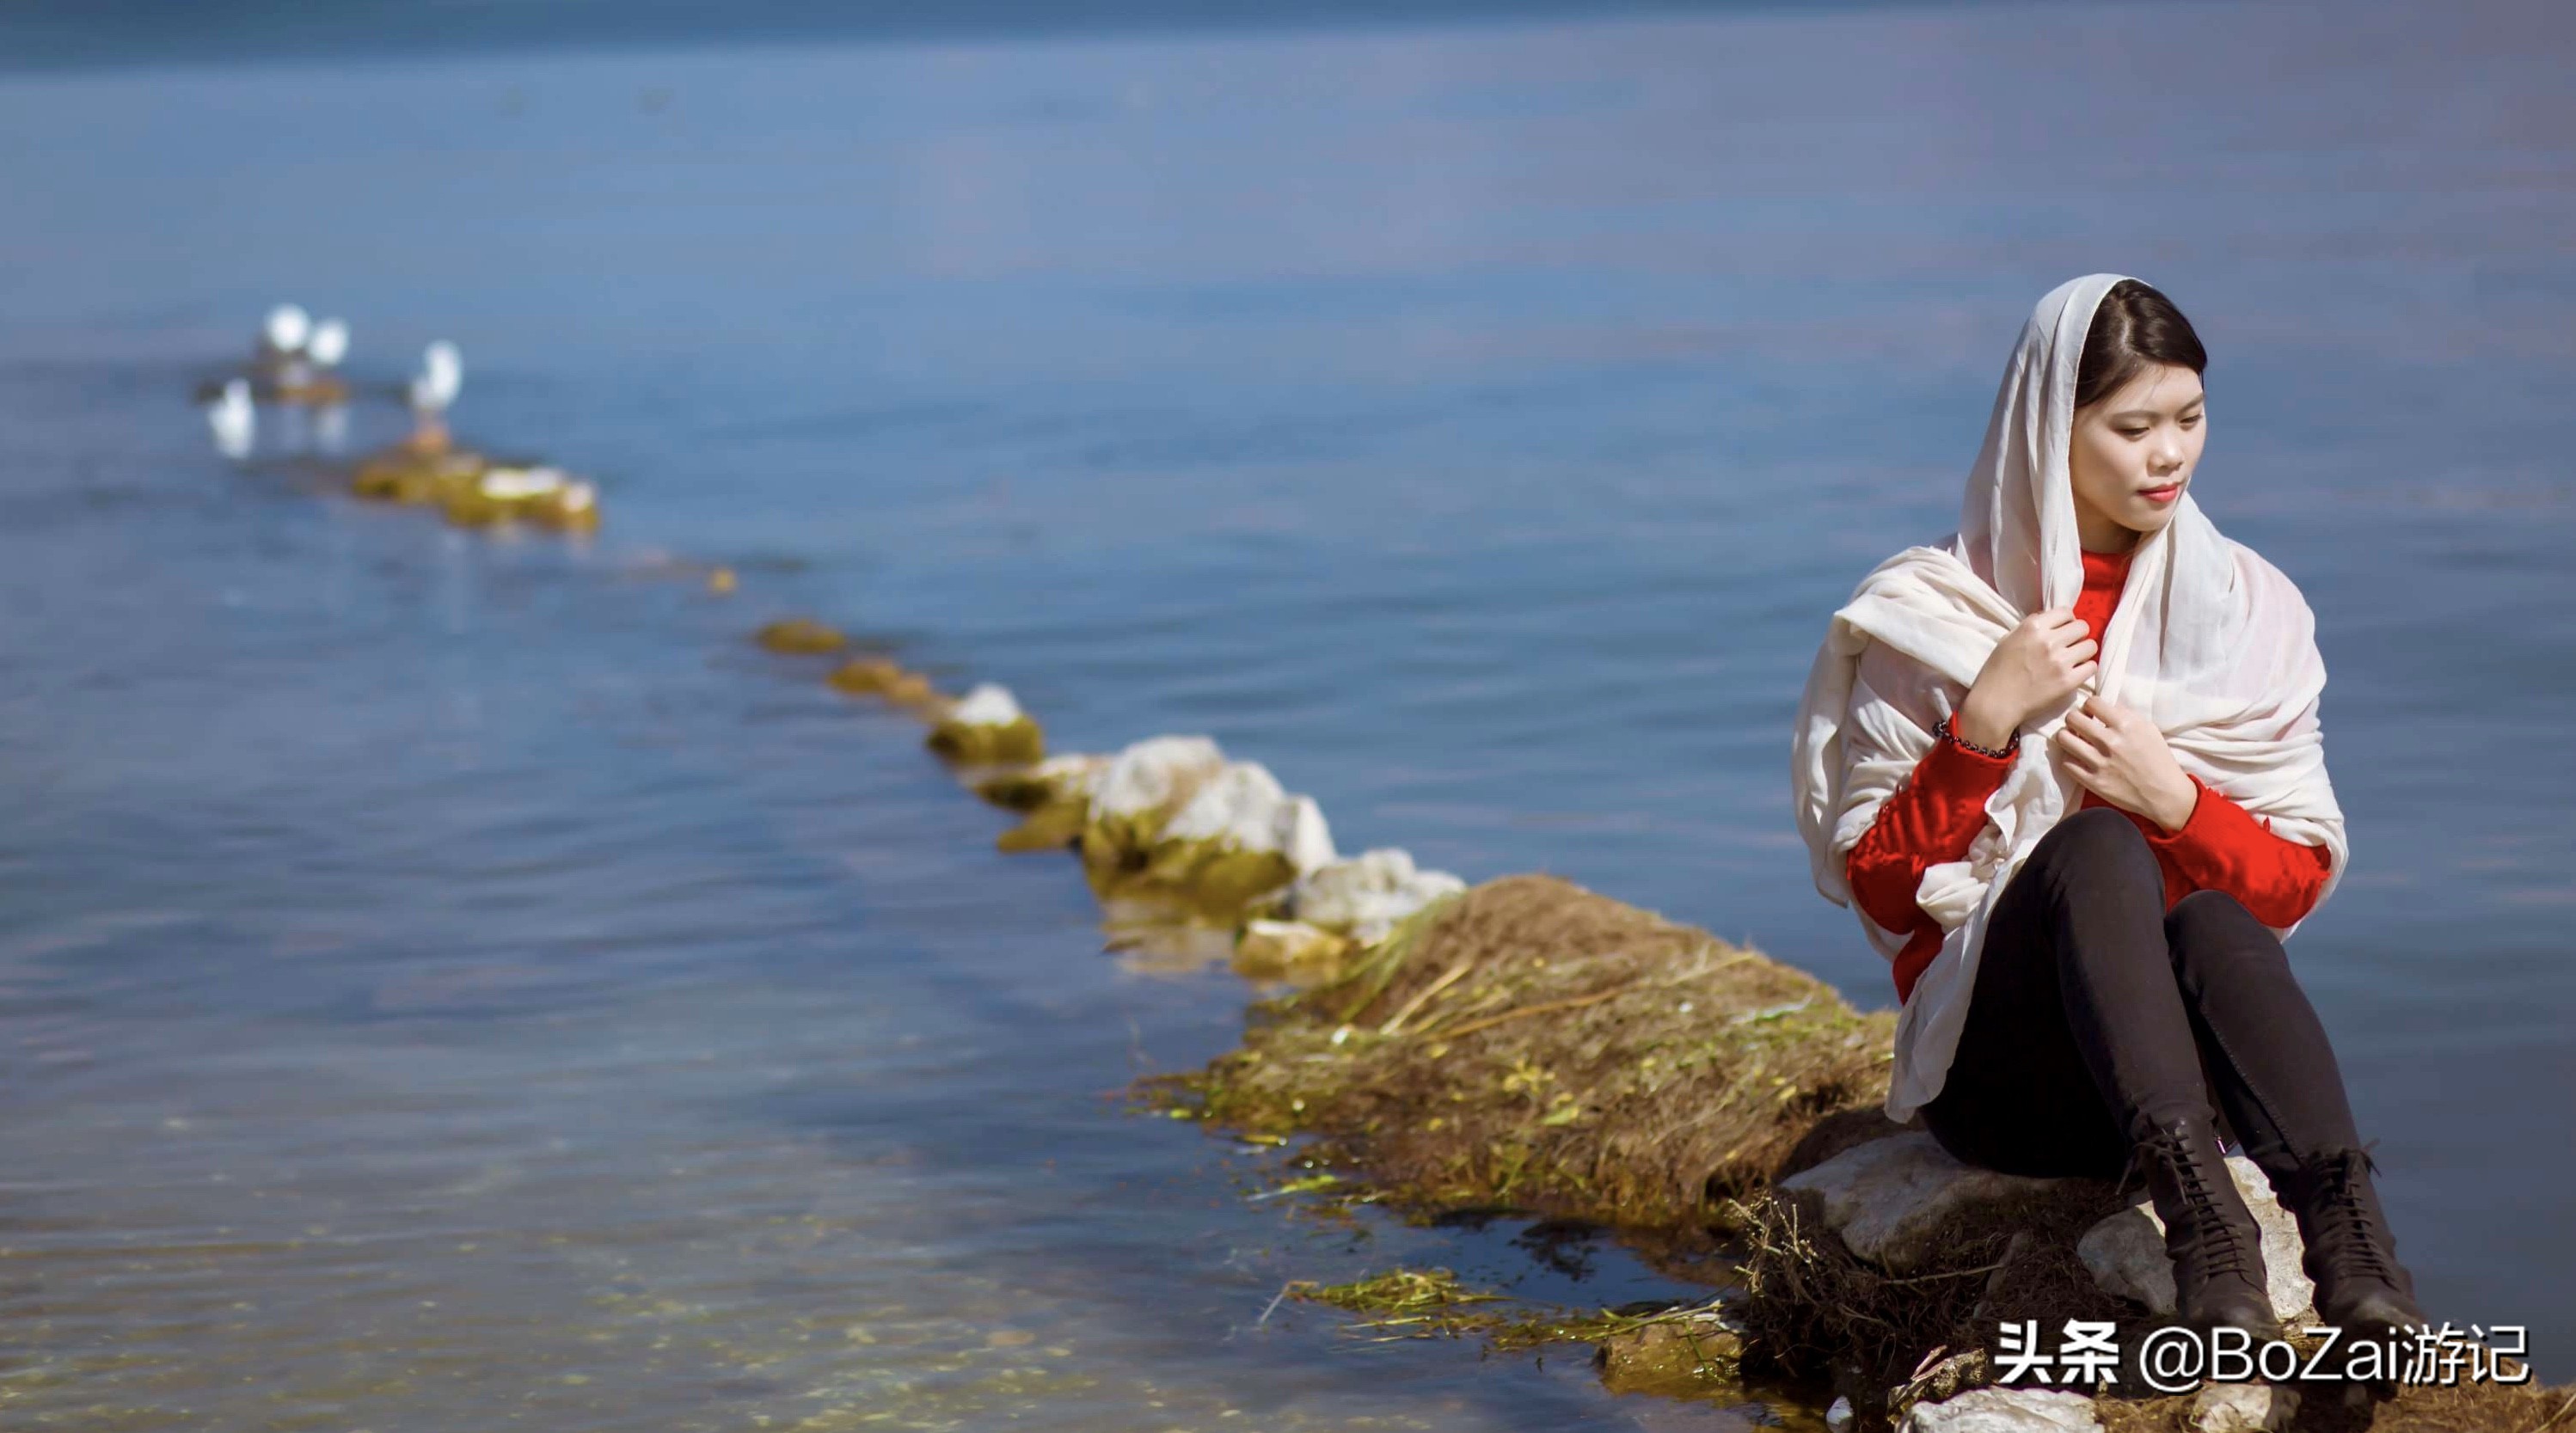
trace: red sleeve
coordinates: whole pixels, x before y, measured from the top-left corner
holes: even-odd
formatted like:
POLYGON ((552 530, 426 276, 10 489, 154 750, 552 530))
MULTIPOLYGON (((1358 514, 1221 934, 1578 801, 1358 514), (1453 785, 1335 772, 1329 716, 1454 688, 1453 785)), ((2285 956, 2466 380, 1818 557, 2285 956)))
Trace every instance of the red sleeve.
POLYGON ((1933 920, 1915 902, 1923 873, 1930 865, 1963 859, 1987 820, 1983 807, 2013 767, 2013 757, 1989 758, 1949 740, 1938 740, 1899 789, 1884 802, 1846 860, 1846 879, 1861 910, 1883 929, 1905 933, 1933 920))
POLYGON ((2199 799, 2184 826, 2168 835, 2150 821, 2143 823, 2150 843, 2167 855, 2196 889, 2217 889, 2233 895, 2263 924, 2281 929, 2294 924, 2312 910, 2330 875, 2330 854, 2326 846, 2303 844, 2275 834, 2266 823, 2192 775, 2199 799))

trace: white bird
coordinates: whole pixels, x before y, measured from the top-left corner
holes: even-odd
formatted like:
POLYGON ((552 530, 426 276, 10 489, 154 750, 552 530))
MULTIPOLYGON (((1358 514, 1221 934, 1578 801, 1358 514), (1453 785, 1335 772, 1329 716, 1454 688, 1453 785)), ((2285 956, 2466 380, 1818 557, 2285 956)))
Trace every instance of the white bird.
POLYGON ((256 410, 252 400, 251 386, 246 379, 235 378, 226 383, 218 399, 207 406, 205 411, 217 449, 226 458, 238 461, 247 457, 252 448, 256 427, 256 410))
POLYGON ((271 310, 265 322, 264 335, 266 345, 271 351, 282 354, 292 354, 304 348, 311 334, 311 319, 303 308, 292 303, 279 305, 271 310))
POLYGON ((430 344, 424 352, 424 371, 412 381, 409 400, 416 412, 433 414, 442 412, 452 404, 461 387, 462 373, 461 354, 453 343, 442 340, 430 344))
POLYGON ((304 347, 308 355, 320 367, 329 368, 338 365, 346 355, 350 338, 349 326, 337 317, 323 320, 314 326, 304 347))

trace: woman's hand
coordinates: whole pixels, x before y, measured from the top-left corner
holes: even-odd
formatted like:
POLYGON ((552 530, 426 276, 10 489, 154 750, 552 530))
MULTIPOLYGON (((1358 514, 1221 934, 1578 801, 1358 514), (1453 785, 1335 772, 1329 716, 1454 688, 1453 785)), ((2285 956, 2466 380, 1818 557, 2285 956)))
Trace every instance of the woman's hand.
POLYGON ((1963 699, 1953 724, 1953 731, 1982 746, 1999 747, 2035 712, 2051 709, 2095 674, 2098 645, 2070 607, 2057 607, 2031 613, 1998 642, 1963 699))
POLYGON ((2150 817, 2169 834, 2186 824, 2196 805, 2199 790, 2177 762, 2156 725, 2140 712, 2092 694, 2070 712, 2052 744, 2080 783, 2116 807, 2150 817))

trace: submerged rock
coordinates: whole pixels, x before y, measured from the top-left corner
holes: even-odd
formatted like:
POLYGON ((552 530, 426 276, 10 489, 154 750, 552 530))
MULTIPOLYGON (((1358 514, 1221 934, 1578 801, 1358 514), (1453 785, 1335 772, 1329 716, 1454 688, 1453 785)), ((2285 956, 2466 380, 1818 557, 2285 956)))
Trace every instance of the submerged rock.
POLYGON ((1907 1411, 1897 1433, 2099 1433, 2101 1425, 2091 1398, 2076 1392, 1990 1387, 1971 1391, 1938 1403, 1920 1403, 1907 1411))
MULTIPOLYGON (((2164 1225, 2148 1199, 2106 1217, 2082 1236, 2076 1252, 2103 1291, 2143 1304, 2153 1315, 2170 1316, 2176 1307, 2172 1265, 2164 1244, 2164 1225)), ((2302 1268, 2304 1246, 2293 1215, 2278 1203, 2262 1170, 2249 1159, 2239 1154, 2226 1160, 2230 1176, 2261 1229, 2260 1253, 2265 1269, 2268 1295, 2276 1318, 2293 1321, 2310 1308, 2315 1287, 2302 1268)))
POLYGON ((948 759, 971 764, 1034 762, 1044 756, 1044 737, 1039 725, 1022 711, 1007 688, 990 682, 977 685, 945 711, 926 738, 926 745, 948 759))
POLYGON ((1467 890, 1465 881, 1445 871, 1417 871, 1409 853, 1399 848, 1377 848, 1355 857, 1307 869, 1288 896, 1285 912, 1299 920, 1349 935, 1360 944, 1371 944, 1383 938, 1394 925, 1436 901, 1467 890))
POLYGON ((450 493, 468 487, 491 466, 481 454, 442 446, 425 450, 405 443, 370 457, 361 464, 351 482, 351 492, 362 498, 413 505, 443 503, 450 493))
POLYGON ((773 621, 760 627, 754 635, 754 640, 769 651, 792 654, 826 654, 841 651, 848 646, 848 638, 837 629, 815 619, 799 617, 773 621))

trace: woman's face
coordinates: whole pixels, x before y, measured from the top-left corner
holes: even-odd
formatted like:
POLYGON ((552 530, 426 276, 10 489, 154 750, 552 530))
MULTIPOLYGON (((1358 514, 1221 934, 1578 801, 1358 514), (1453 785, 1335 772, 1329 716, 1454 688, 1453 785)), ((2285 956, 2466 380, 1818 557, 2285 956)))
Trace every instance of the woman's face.
POLYGON ((2185 367, 2153 363, 2120 388, 2074 413, 2069 452, 2070 474, 2082 547, 2096 551, 2119 551, 2169 523, 2193 474, 2205 440, 2203 389, 2199 375, 2185 367))

